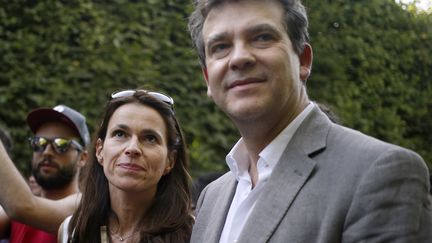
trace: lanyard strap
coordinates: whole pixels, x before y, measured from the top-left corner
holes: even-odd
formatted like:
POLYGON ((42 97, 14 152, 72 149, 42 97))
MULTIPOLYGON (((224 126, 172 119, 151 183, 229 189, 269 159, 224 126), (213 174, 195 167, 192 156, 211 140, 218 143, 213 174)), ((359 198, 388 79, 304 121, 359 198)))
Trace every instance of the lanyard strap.
POLYGON ((105 226, 101 226, 100 229, 100 233, 101 243, 109 243, 108 239, 108 235, 107 226, 103 225, 105 226))

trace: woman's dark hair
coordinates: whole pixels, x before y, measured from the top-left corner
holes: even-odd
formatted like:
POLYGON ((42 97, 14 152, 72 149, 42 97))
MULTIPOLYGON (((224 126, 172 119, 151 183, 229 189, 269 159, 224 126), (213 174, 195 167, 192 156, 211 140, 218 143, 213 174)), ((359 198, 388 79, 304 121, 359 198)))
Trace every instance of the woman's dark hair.
POLYGON ((107 104, 103 114, 103 118, 93 143, 94 148, 90 152, 90 159, 83 171, 84 187, 82 198, 79 207, 73 215, 68 229, 70 242, 100 242, 100 227, 108 224, 109 215, 114 213, 111 209, 107 178, 104 174, 103 168, 97 161, 95 149, 97 139, 105 140, 109 121, 115 111, 122 105, 136 103, 151 107, 161 115, 167 128, 167 136, 168 152, 175 151, 176 159, 173 169, 167 174, 162 177, 158 184, 157 192, 153 204, 149 209, 145 219, 141 219, 140 242, 189 242, 193 221, 191 212, 190 177, 187 171, 188 159, 185 141, 182 132, 176 119, 172 106, 157 99, 150 95, 145 91, 136 91, 133 95, 126 97, 111 99, 107 104))

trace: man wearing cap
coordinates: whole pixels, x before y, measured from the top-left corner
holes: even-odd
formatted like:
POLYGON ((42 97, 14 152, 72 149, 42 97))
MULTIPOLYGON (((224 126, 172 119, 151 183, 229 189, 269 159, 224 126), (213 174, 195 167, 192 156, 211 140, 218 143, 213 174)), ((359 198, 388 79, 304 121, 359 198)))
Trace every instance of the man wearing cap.
MULTIPOLYGON (((27 122, 34 136, 29 139, 29 143, 33 153, 31 166, 32 170, 32 174, 42 189, 42 197, 53 200, 58 200, 79 193, 78 182, 80 169, 85 163, 88 157, 86 149, 90 139, 88 130, 84 116, 78 112, 64 105, 59 105, 53 108, 40 108, 30 112, 27 117, 27 122)), ((16 242, 57 242, 55 231, 49 233, 11 219, 9 239, 11 243, 16 242)), ((3 207, 8 208, 8 202, 2 198, 3 207)), ((15 212, 14 218, 20 218, 20 212, 15 212)), ((24 223, 29 223, 23 218, 24 223)), ((0 179, 0 184, 4 181, 0 179)), ((5 193, 0 196, 7 195, 8 194, 5 193)), ((33 210, 30 206, 29 211, 33 210)), ((50 217, 49 214, 44 217, 50 217)), ((16 193, 20 193, 19 189, 16 193)))

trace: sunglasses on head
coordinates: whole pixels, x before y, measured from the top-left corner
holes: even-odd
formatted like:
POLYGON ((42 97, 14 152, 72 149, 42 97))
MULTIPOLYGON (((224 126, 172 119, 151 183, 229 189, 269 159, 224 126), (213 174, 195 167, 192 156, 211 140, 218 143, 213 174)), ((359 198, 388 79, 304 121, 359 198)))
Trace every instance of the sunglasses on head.
POLYGON ((113 99, 127 97, 133 96, 137 91, 141 91, 157 99, 158 100, 163 102, 166 103, 172 107, 174 104, 174 99, 169 96, 159 92, 143 90, 124 90, 122 91, 118 91, 111 94, 111 98, 113 99))
POLYGON ((31 147, 34 152, 43 152, 46 148, 49 143, 52 147, 56 153, 61 154, 67 152, 71 146, 72 145, 79 151, 83 151, 83 147, 76 141, 72 139, 63 138, 59 137, 50 139, 42 137, 37 136, 29 138, 29 142, 31 147))

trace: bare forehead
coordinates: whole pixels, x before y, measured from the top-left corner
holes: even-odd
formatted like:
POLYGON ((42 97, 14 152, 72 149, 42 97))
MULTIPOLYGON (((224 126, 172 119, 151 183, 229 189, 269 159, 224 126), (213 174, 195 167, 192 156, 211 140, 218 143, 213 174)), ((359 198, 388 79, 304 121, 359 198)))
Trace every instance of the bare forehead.
POLYGON ((270 0, 252 0, 250 1, 243 0, 239 1, 225 1, 210 10, 204 23, 203 30, 203 36, 205 41, 213 36, 231 32, 236 32, 240 29, 246 30, 255 26, 262 26, 266 25, 282 31, 284 28, 282 23, 283 11, 283 6, 278 1, 270 0))
POLYGON ((114 125, 123 124, 129 126, 133 126, 137 128, 142 128, 148 126, 152 126, 159 129, 165 129, 165 124, 163 119, 159 112, 155 109, 150 106, 138 103, 129 103, 121 106, 113 113, 109 122, 108 126, 110 127, 114 125))
POLYGON ((137 117, 138 118, 143 118, 150 117, 155 119, 159 119, 158 118, 162 120, 162 116, 157 112, 157 110, 150 106, 145 104, 137 103, 133 102, 135 103, 131 103, 125 104, 117 108, 114 112, 111 118, 112 119, 120 119, 137 117))

